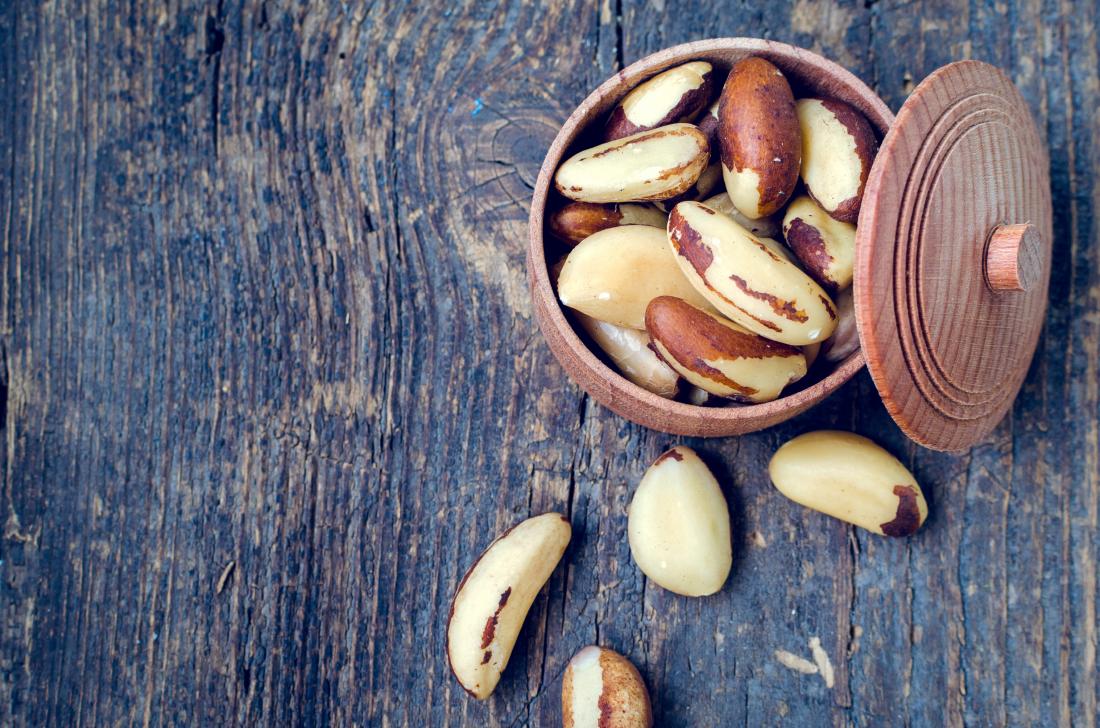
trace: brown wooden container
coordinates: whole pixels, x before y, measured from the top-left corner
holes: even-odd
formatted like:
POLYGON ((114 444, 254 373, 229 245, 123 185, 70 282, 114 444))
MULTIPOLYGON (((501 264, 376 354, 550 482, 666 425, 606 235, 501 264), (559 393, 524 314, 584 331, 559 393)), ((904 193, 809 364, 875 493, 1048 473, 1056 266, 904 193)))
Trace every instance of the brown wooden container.
POLYGON ((1010 80, 994 67, 973 60, 950 64, 923 80, 895 117, 869 87, 842 67, 809 51, 763 39, 725 38, 688 43, 647 56, 603 83, 568 118, 547 153, 532 198, 527 266, 535 313, 548 344, 569 375, 600 403, 634 422, 669 433, 705 436, 736 435, 769 427, 805 411, 839 388, 866 363, 889 412, 907 435, 922 445, 939 450, 963 450, 982 440, 1005 415, 1023 382, 1041 330, 1046 307, 1052 233, 1048 158, 1026 104, 1010 80), (599 123, 628 90, 662 70, 692 60, 708 60, 723 75, 736 61, 750 55, 765 57, 785 73, 798 98, 813 95, 839 99, 859 109, 884 138, 866 187, 858 224, 854 294, 861 349, 810 384, 767 404, 708 408, 664 399, 629 382, 601 360, 574 331, 551 287, 544 245, 544 216, 554 172, 592 123, 599 123))

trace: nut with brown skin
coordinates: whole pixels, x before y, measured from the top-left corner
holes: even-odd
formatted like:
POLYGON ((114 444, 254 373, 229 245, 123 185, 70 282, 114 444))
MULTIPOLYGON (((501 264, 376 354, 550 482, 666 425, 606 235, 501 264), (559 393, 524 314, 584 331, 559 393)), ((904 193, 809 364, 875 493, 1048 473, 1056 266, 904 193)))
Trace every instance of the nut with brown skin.
POLYGON ((653 352, 649 335, 644 331, 627 328, 595 319, 579 312, 574 312, 576 319, 595 344, 606 353, 621 374, 636 385, 665 398, 675 398, 679 389, 679 375, 653 352))
POLYGON ((526 520, 507 531, 489 545, 460 582, 452 602, 447 625, 447 655, 452 672, 466 691, 476 699, 484 699, 493 692, 507 663, 530 606, 560 560, 571 537, 571 528, 568 520, 559 513, 547 513, 526 520))
POLYGON ((798 436, 779 448, 769 463, 769 472, 773 483, 784 495, 797 503, 881 535, 899 537, 914 534, 927 518, 928 509, 924 496, 912 473, 894 457, 869 439, 848 432, 834 431, 817 431, 798 436))
POLYGON ((802 143, 794 97, 786 78, 778 68, 763 58, 749 57, 735 64, 725 82, 720 97, 718 135, 726 189, 733 203, 745 216, 754 219, 774 214, 782 208, 795 189, 801 161, 802 143))
POLYGON ((610 114, 605 130, 604 140, 611 141, 677 122, 692 121, 710 100, 713 84, 713 69, 710 63, 702 61, 694 61, 666 70, 639 85, 629 92, 610 114))
POLYGON ((643 573, 658 586, 684 596, 705 596, 719 591, 727 579, 732 563, 732 550, 728 505, 716 479, 694 450, 683 446, 677 446, 658 457, 645 473, 635 492, 628 510, 628 536, 632 557, 643 573))
POLYGON ((611 204, 601 204, 582 202, 570 202, 548 215, 547 227, 553 236, 573 247, 589 236, 601 230, 622 225, 646 225, 664 229, 667 223, 667 214, 649 205, 633 203, 611 204))
POLYGON ((768 340, 724 319, 696 308, 680 299, 666 296, 651 300, 646 313, 646 325, 655 350, 666 363, 692 384, 712 394, 742 402, 759 403, 776 399, 784 387, 804 376, 807 370, 806 359, 800 348, 768 340))
POLYGON ((594 318, 620 326, 645 330, 645 309, 651 299, 661 295, 674 295, 706 308, 706 299, 696 291, 677 265, 664 232, 649 226, 630 225, 606 229, 586 238, 569 253, 557 280, 558 298, 564 305, 594 318))
POLYGON ((858 218, 864 188, 877 151, 877 141, 872 127, 860 113, 845 103, 831 99, 802 99, 797 102, 797 115, 801 130, 802 144, 801 176, 809 194, 830 216, 842 222, 855 223, 858 218))
POLYGON ((802 268, 831 294, 848 288, 852 281, 854 265, 856 229, 854 225, 833 219, 810 196, 804 195, 792 201, 787 208, 783 222, 783 231, 788 246, 802 264, 802 268))
POLYGON ((556 190, 571 200, 600 203, 664 200, 674 197, 691 188, 708 165, 709 149, 706 138, 694 125, 682 123, 664 126, 612 141, 577 153, 560 165, 554 177, 556 190))
POLYGON ((692 284, 718 312, 747 329, 771 340, 798 346, 824 341, 833 332, 836 316, 835 307, 823 289, 796 266, 728 217, 699 203, 683 201, 669 215, 668 238, 681 269, 692 284))
POLYGON ((581 649, 571 660, 562 678, 562 706, 563 728, 649 728, 654 724, 649 696, 642 677, 631 662, 615 651, 592 645, 581 649))

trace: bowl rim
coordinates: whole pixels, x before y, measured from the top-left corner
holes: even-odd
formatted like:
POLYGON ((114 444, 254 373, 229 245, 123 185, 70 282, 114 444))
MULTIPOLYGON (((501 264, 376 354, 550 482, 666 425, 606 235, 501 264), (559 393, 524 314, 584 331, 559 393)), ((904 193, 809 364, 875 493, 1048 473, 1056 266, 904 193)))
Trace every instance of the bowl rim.
POLYGON ((847 87, 867 105, 860 109, 883 137, 894 121, 894 114, 871 88, 844 67, 811 51, 778 41, 740 37, 724 37, 689 42, 672 46, 641 58, 605 80, 578 105, 562 125, 546 153, 532 194, 527 261, 528 283, 541 332, 570 378, 596 399, 631 421, 665 431, 686 430, 724 434, 761 429, 804 411, 837 390, 865 366, 862 347, 837 364, 831 372, 809 386, 766 403, 721 407, 701 406, 661 397, 631 382, 596 355, 574 330, 552 288, 545 254, 544 225, 552 177, 569 147, 583 130, 592 110, 618 91, 620 97, 642 80, 675 64, 692 60, 694 56, 716 51, 737 51, 786 61, 803 69, 810 68, 841 87, 847 87), (555 337, 579 358, 579 363, 608 386, 610 402, 569 369, 551 340, 555 337), (652 412, 653 417, 641 417, 624 412, 622 404, 631 400, 652 412), (698 422, 698 428, 659 427, 652 423, 669 419, 698 422), (540 299, 553 305, 539 306, 540 299))

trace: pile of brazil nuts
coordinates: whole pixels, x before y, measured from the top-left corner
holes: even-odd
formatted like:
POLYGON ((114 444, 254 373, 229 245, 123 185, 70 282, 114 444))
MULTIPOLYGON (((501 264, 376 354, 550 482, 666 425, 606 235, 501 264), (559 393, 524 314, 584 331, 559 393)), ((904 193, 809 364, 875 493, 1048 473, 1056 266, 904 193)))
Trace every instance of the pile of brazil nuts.
POLYGON ((719 89, 712 64, 697 60, 666 70, 632 89, 611 112, 599 135, 603 142, 567 158, 556 171, 553 184, 561 198, 548 215, 547 231, 567 253, 551 268, 559 300, 573 312, 573 319, 625 378, 656 394, 697 404, 768 402, 781 396, 785 388, 805 377, 818 356, 831 363, 842 361, 859 347, 851 294, 857 220, 864 187, 879 144, 872 127, 856 108, 832 98, 796 98, 783 72, 762 57, 748 57, 735 64, 719 89))
MULTIPOLYGON (((859 348, 851 297, 856 222, 864 186, 878 145, 871 126, 855 109, 834 99, 796 99, 784 75, 767 60, 751 56, 734 65, 714 100, 717 84, 711 64, 697 60, 665 71, 631 90, 605 120, 600 144, 566 159, 555 173, 555 187, 565 199, 547 216, 548 231, 567 253, 550 268, 559 298, 588 337, 629 380, 661 396, 700 404, 769 402, 808 373, 816 357, 838 363, 859 348)), ((490 543, 459 583, 447 619, 447 657, 454 676, 471 697, 485 700, 497 686, 532 604, 568 550, 572 524, 560 513, 546 513, 521 522, 490 543)), ((734 558, 729 508, 719 481, 693 449, 677 445, 658 457, 639 480, 626 514, 626 536, 635 566, 653 583, 680 596, 702 597, 720 592, 728 580, 734 558)), ((768 466, 775 489, 796 503, 883 536, 902 537, 916 533, 929 513, 922 490, 907 467, 872 441, 848 432, 820 431, 797 436, 776 450, 768 466)), ((560 687, 565 728, 649 728, 654 715, 643 676, 627 658, 606 646, 590 645, 580 650, 566 666, 560 687)))
MULTIPOLYGON (((492 542, 464 575, 452 600, 447 627, 447 653, 451 670, 463 688, 474 698, 485 699, 493 692, 503 673, 531 605, 566 552, 572 534, 569 520, 559 513, 547 513, 522 521, 492 542)), ((649 580, 672 593, 699 598, 720 591, 728 580, 733 558, 729 508, 717 478, 692 449, 678 445, 659 456, 640 479, 627 512, 627 538, 634 563, 649 580)), ((797 436, 776 450, 768 466, 773 485, 790 500, 880 535, 902 537, 916 533, 929 513, 923 493, 909 469, 869 439, 843 431, 816 431, 797 436)), ((564 728, 645 727, 653 726, 651 703, 642 675, 622 654, 596 644, 579 650, 563 673, 561 691, 564 728)))

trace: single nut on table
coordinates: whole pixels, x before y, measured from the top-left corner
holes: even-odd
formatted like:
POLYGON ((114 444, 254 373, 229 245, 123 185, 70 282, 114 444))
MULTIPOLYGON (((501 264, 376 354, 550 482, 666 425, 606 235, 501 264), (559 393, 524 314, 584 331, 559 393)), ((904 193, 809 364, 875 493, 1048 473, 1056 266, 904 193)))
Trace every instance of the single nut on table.
POLYGON ((694 286, 720 313, 749 330, 771 340, 794 345, 805 345, 825 340, 832 334, 836 323, 835 306, 823 289, 796 266, 776 253, 732 219, 699 203, 683 201, 673 209, 668 222, 668 238, 681 269, 694 286))
POLYGON ((817 431, 798 436, 780 447, 770 461, 769 471, 773 484, 786 496, 797 503, 879 534, 897 537, 912 535, 927 518, 927 504, 920 488, 910 471, 888 452, 867 438, 841 431, 817 431))
POLYGON ((710 99, 713 85, 713 69, 710 63, 696 60, 662 72, 631 90, 611 113, 605 128, 604 139, 610 141, 677 122, 692 121, 706 105, 710 99))
POLYGON ((650 348, 650 336, 644 331, 627 328, 596 319, 579 312, 575 312, 576 319, 595 344, 606 353, 620 373, 631 382, 653 393, 666 398, 675 398, 679 388, 679 375, 650 348))
POLYGON ((654 724, 649 696, 641 675, 629 660, 613 650, 592 645, 582 649, 572 658, 565 671, 562 682, 562 712, 564 728, 649 728, 654 724))
POLYGON ((776 399, 784 387, 805 375, 807 371, 806 358, 799 348, 766 339, 722 318, 696 308, 680 299, 666 296, 652 299, 646 311, 646 326, 656 351, 664 361, 692 384, 713 394, 741 402, 758 403, 776 399))
POLYGON ((692 124, 681 123, 661 127, 609 142, 578 153, 561 164, 555 176, 555 188, 564 196, 573 200, 600 203, 660 200, 671 198, 691 188, 708 165, 709 150, 705 136, 692 124))
POLYGON ((727 77, 720 96, 718 135, 727 193, 735 206, 747 217, 754 219, 770 215, 780 210, 792 194, 797 183, 803 147, 793 93, 785 77, 779 69, 767 60, 757 57, 749 57, 736 63, 727 77))
POLYGON ((649 205, 629 203, 617 204, 601 204, 582 202, 571 202, 550 214, 547 225, 552 235, 566 243, 573 246, 598 231, 617 226, 634 224, 665 228, 667 223, 667 214, 649 205))
POLYGON ((802 144, 801 176, 811 197, 832 217, 843 222, 853 223, 857 221, 865 184, 877 151, 877 142, 873 129, 860 113, 845 103, 831 99, 802 99, 797 102, 797 115, 801 130, 802 144))
POLYGON ((728 508, 720 487, 708 468, 690 447, 677 446, 661 455, 648 469, 637 488, 628 510, 628 538, 633 559, 645 575, 656 584, 670 591, 687 596, 702 596, 718 592, 727 579, 732 561, 732 551, 728 508))
POLYGON ((645 330, 645 309, 651 299, 661 295, 677 296, 703 307, 709 307, 705 299, 684 276, 669 247, 665 231, 653 227, 632 225, 610 228, 596 233, 583 241, 568 254, 559 276, 557 286, 559 299, 565 305, 599 320, 630 328, 645 330))
POLYGON ((855 253, 856 227, 849 223, 838 221, 831 217, 810 196, 802 195, 791 202, 786 211, 783 222, 783 231, 787 244, 801 263, 804 270, 830 293, 846 289, 852 283, 855 253))
POLYGON ((721 192, 702 201, 704 205, 730 217, 755 236, 766 238, 776 238, 782 235, 781 219, 777 216, 764 217, 757 219, 751 219, 743 215, 733 204, 726 192, 721 192))
POLYGON ((476 699, 484 699, 492 693, 507 663, 530 606, 560 560, 571 537, 571 528, 567 519, 559 513, 548 513, 525 520, 500 536, 485 550, 463 578, 452 601, 447 630, 447 653, 452 672, 466 691, 476 699))
POLYGON ((822 355, 825 360, 834 363, 842 361, 858 350, 860 346, 859 334, 854 309, 854 300, 851 288, 839 293, 835 299, 838 315, 837 325, 832 336, 822 344, 822 355))

